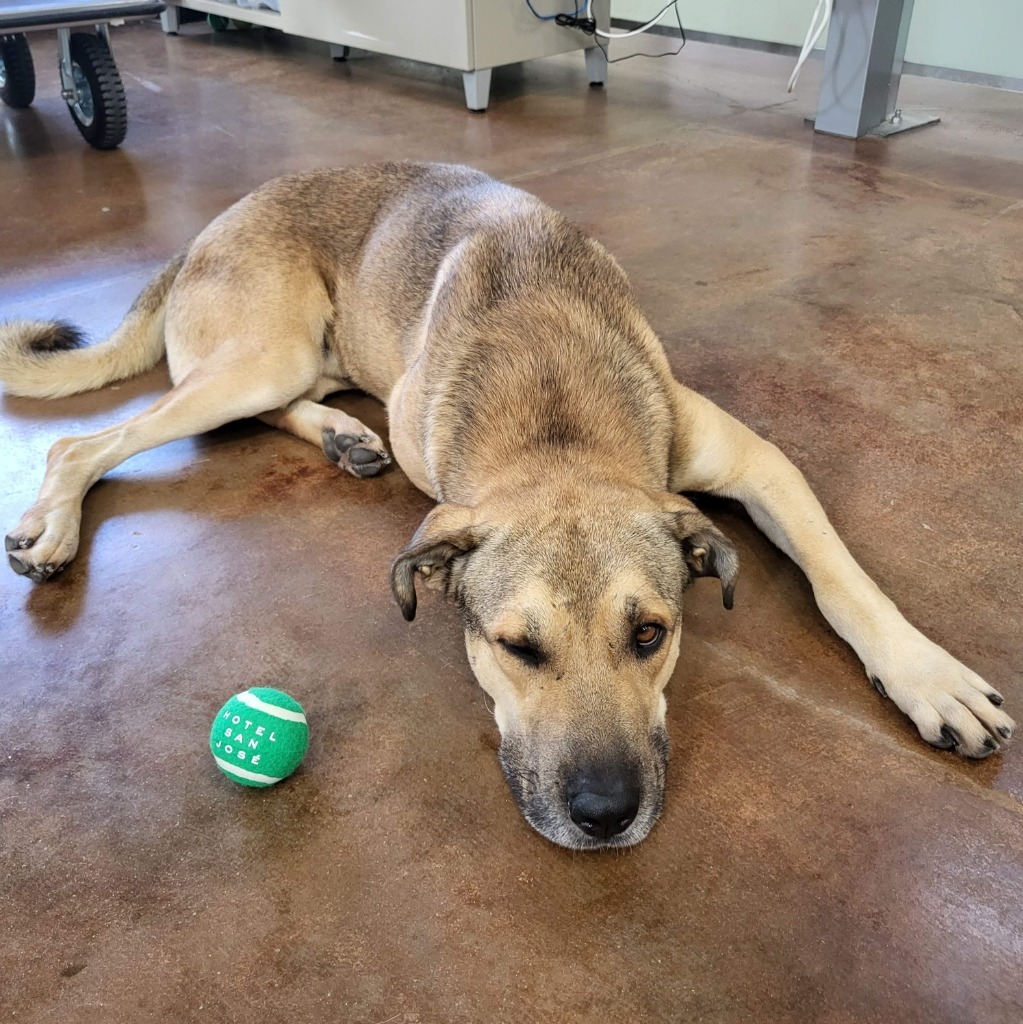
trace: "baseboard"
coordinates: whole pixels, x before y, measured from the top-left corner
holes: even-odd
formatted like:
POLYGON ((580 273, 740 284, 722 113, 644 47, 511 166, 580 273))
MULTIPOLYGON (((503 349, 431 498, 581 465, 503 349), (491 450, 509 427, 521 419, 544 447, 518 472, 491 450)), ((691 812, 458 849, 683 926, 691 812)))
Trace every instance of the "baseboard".
MULTIPOLYGON (((980 85, 1010 91, 1023 92, 1023 78, 1019 78, 906 62, 903 66, 903 73, 961 83, 980 85)), ((685 29, 686 38, 690 40, 788 56, 796 60, 800 51, 800 46, 765 41, 697 30, 685 29)), ((651 29, 653 33, 677 38, 678 30, 669 24, 651 29)), ((612 26, 628 29, 639 27, 640 22, 612 18, 612 26)), ((810 56, 811 60, 821 60, 824 50, 817 50, 810 56)))

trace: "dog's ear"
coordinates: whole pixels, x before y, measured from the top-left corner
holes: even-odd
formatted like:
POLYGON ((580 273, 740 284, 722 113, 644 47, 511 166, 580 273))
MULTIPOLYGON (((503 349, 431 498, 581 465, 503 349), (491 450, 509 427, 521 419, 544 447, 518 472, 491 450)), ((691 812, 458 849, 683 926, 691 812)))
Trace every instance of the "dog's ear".
POLYGON ((452 585, 457 582, 453 571, 461 557, 471 553, 482 541, 490 530, 476 522, 476 510, 470 507, 445 502, 432 510, 423 522, 404 551, 397 557, 392 565, 390 576, 392 592, 406 621, 414 620, 417 606, 415 579, 417 574, 423 577, 428 586, 450 593, 452 585))
POLYGON ((721 583, 723 604, 726 609, 733 609, 734 590, 739 568, 738 554, 730 541, 709 520, 684 498, 673 496, 673 500, 667 510, 671 520, 672 531, 680 543, 684 559, 693 577, 712 576, 717 577, 721 583))

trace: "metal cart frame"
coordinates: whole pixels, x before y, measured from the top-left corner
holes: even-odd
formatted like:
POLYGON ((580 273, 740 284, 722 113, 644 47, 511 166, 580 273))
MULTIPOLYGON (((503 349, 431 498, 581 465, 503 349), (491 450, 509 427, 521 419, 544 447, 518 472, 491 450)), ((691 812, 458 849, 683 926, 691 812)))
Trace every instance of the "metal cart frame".
POLYGON ((166 4, 152 0, 15 0, 0 7, 0 98, 9 107, 22 108, 30 106, 35 96, 35 71, 27 38, 28 33, 56 29, 60 49, 59 66, 62 98, 66 101, 73 120, 86 141, 96 149, 114 149, 123 141, 127 128, 127 104, 123 85, 111 52, 109 27, 163 13, 166 4), (73 29, 95 29, 84 32, 73 29))

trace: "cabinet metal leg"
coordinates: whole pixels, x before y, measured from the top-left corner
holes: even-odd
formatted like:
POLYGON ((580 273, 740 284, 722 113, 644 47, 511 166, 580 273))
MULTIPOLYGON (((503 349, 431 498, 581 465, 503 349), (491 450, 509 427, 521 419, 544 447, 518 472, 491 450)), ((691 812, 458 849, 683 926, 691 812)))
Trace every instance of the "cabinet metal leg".
POLYGON ((179 8, 169 3, 160 15, 161 25, 163 32, 169 34, 178 34, 180 26, 180 19, 179 8))
POLYGON ((587 77, 591 87, 602 87, 607 83, 608 65, 602 50, 597 45, 584 50, 587 77))
POLYGON ((492 73, 492 69, 489 68, 463 72, 463 80, 467 107, 473 112, 484 112, 488 105, 492 73))
POLYGON ((336 61, 344 61, 348 59, 350 55, 350 50, 347 45, 330 43, 329 45, 331 58, 336 61))

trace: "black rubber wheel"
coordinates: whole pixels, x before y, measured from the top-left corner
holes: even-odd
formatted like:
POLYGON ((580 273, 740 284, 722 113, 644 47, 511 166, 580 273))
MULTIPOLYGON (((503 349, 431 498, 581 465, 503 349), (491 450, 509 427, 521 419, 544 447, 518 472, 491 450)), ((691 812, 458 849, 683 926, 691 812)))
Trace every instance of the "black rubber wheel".
POLYGON ((73 33, 70 38, 72 69, 77 95, 68 104, 73 119, 86 141, 96 149, 105 150, 116 148, 124 139, 127 128, 127 104, 123 84, 109 49, 102 37, 86 33, 73 33))
POLYGON ((24 34, 0 35, 0 99, 6 105, 13 108, 27 108, 33 101, 35 94, 35 76, 33 60, 27 39, 24 34))

